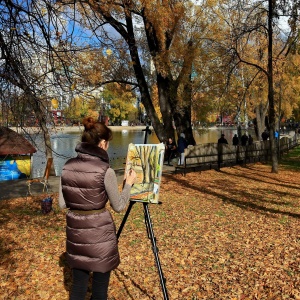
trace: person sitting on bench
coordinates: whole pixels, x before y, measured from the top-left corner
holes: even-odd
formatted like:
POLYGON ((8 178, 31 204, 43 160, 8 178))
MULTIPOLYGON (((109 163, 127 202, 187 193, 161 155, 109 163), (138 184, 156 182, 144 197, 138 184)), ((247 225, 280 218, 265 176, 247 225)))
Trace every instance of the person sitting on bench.
POLYGON ((169 137, 165 147, 166 148, 165 155, 165 161, 169 162, 168 163, 168 165, 172 165, 170 163, 173 158, 174 158, 177 151, 177 147, 175 143, 171 137, 169 137))

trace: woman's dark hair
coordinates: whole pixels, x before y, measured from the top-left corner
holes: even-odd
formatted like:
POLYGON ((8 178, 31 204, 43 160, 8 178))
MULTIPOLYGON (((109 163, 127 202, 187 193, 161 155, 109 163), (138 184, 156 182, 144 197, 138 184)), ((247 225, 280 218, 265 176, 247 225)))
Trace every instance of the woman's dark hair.
POLYGON ((82 142, 86 142, 94 145, 98 145, 101 140, 105 140, 108 141, 112 140, 112 131, 104 124, 100 122, 95 121, 92 117, 86 117, 82 122, 85 128, 81 138, 82 142))

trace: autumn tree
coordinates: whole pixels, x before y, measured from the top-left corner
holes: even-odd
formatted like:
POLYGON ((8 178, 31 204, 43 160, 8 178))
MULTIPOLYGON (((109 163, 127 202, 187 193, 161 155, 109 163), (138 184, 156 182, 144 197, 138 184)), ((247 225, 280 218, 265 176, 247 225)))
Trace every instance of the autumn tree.
MULTIPOLYGON (((267 103, 269 128, 270 132, 270 141, 272 156, 272 172, 278 172, 278 164, 277 149, 274 136, 276 121, 276 117, 274 91, 274 64, 285 56, 291 42, 288 38, 285 43, 279 34, 278 21, 276 17, 283 7, 277 5, 278 3, 271 1, 266 2, 246 1, 227 1, 226 12, 230 12, 231 18, 222 18, 228 20, 229 30, 224 41, 220 41, 220 45, 223 45, 231 55, 232 59, 230 63, 234 66, 234 70, 238 66, 242 64, 254 69, 263 75, 267 84, 267 93, 268 99, 267 103), (281 47, 277 47, 276 54, 273 53, 274 45, 280 45, 281 42, 281 47), (238 12, 236 15, 233 11, 238 12)), ((256 109, 262 112, 263 107, 261 102, 256 109)))
MULTIPOLYGON (((88 116, 92 116, 92 112, 93 110, 89 108, 88 102, 89 101, 85 99, 78 96, 75 96, 70 102, 68 106, 64 108, 64 115, 66 119, 71 120, 73 124, 74 123, 76 124, 81 121, 84 117, 88 116)), ((98 120, 98 112, 97 115, 93 117, 98 120)))
POLYGON ((60 44, 60 39, 62 32, 63 25, 60 21, 58 11, 47 3, 42 1, 25 1, 21 2, 9 1, 2 1, 0 4, 0 47, 1 51, 0 72, 1 85, 7 85, 12 92, 6 100, 6 105, 16 117, 22 120, 22 116, 28 116, 28 113, 32 114, 37 121, 44 139, 46 152, 46 157, 52 157, 52 151, 49 132, 47 127, 48 117, 48 113, 50 109, 50 97, 55 94, 62 95, 69 85, 67 68, 63 62, 67 61, 65 52, 60 44))
POLYGON ((278 126, 281 126, 280 122, 282 119, 286 119, 290 118, 299 107, 300 99, 300 87, 299 83, 300 79, 300 68, 299 70, 300 62, 300 57, 298 53, 290 53, 285 60, 284 64, 278 63, 278 66, 275 66, 275 87, 274 85, 275 93, 275 102, 277 107, 276 111, 278 120, 278 126))
MULTIPOLYGON (((24 5, 11 2, 1 2, 1 16, 0 24, 1 28, 0 35, 1 59, 1 66, 0 77, 2 82, 5 82, 14 89, 16 95, 19 99, 18 103, 13 103, 11 98, 6 101, 8 107, 16 112, 18 108, 24 107, 25 102, 29 109, 34 111, 43 131, 45 139, 47 142, 46 148, 51 147, 50 140, 46 126, 45 107, 43 101, 43 97, 38 89, 38 83, 40 76, 33 67, 37 64, 36 57, 34 35, 38 33, 34 30, 37 19, 41 16, 34 16, 34 7, 28 7, 25 2, 24 5)), ((47 156, 51 156, 51 151, 47 151, 47 156)), ((19 112, 24 113, 23 109, 19 112)))
POLYGON ((138 116, 138 111, 135 105, 136 105, 137 101, 136 96, 128 85, 121 84, 115 83, 110 84, 106 85, 103 91, 103 103, 105 107, 105 112, 109 117, 111 121, 115 124, 119 124, 120 126, 122 120, 128 120, 130 115, 130 120, 131 122, 135 121, 138 116))
MULTIPOLYGON (((108 82, 122 82, 138 88, 143 105, 159 139, 163 141, 169 136, 174 138, 175 134, 173 124, 175 123, 177 133, 185 132, 190 144, 195 144, 191 126, 192 84, 191 77, 193 60, 198 56, 202 41, 205 24, 205 5, 198 6, 188 1, 165 1, 161 2, 151 1, 143 1, 137 2, 129 1, 116 3, 112 2, 105 2, 84 1, 76 3, 73 9, 79 11, 85 18, 81 23, 89 28, 93 32, 100 42, 102 48, 111 49, 111 54, 108 59, 115 62, 111 65, 111 74, 98 83, 104 84, 108 82), (151 91, 155 87, 157 91, 161 120, 155 109, 151 91)), ((73 6, 67 1, 60 1, 64 5, 73 6)), ((94 47, 97 43, 95 37, 92 42, 94 47)))

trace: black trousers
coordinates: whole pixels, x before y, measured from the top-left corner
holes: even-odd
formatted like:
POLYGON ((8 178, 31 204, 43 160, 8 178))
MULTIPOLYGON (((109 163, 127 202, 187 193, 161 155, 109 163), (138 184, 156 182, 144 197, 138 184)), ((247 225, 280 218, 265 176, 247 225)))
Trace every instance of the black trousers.
POLYGON ((172 150, 167 150, 166 153, 165 157, 165 161, 169 162, 167 163, 170 164, 172 158, 173 159, 175 156, 176 151, 172 150))
MULTIPOLYGON (((70 295, 70 300, 84 300, 87 292, 90 272, 85 270, 73 269, 73 280, 72 287, 70 295)), ((93 272, 92 291, 92 295, 91 300, 107 300, 107 295, 110 276, 110 270, 109 272, 103 273, 97 272, 93 272)))

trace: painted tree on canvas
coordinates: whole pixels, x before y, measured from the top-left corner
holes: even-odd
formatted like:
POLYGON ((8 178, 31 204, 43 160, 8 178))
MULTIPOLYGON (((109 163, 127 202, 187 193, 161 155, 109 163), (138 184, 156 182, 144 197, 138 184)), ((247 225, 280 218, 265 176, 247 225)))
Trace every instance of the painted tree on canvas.
POLYGON ((137 174, 137 181, 134 185, 131 190, 132 199, 136 199, 145 201, 149 201, 153 202, 158 200, 158 193, 160 185, 161 171, 161 164, 163 164, 163 160, 164 148, 163 144, 149 145, 133 144, 129 144, 126 166, 125 172, 127 172, 131 169, 135 170, 137 174))

